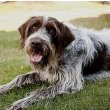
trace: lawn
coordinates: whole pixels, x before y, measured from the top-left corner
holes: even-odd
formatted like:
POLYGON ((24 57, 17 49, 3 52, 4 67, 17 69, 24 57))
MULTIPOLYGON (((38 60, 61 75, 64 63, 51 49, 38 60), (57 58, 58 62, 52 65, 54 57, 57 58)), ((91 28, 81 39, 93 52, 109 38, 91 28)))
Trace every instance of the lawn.
MULTIPOLYGON (((58 96, 51 100, 46 100, 38 102, 40 103, 36 103, 28 108, 30 109, 28 110, 109 110, 110 108, 110 81, 109 79, 105 79, 105 80, 93 82, 91 81, 85 81, 85 85, 83 90, 78 93, 74 94, 65 94, 58 96)), ((6 31, 1 31, 0 34, 0 84, 3 84, 8 82, 12 80, 13 78, 22 73, 25 73, 31 70, 31 69, 28 62, 26 60, 24 51, 19 49, 19 33, 16 31, 4 32, 6 31)), ((44 83, 40 84, 25 86, 22 88, 16 88, 12 90, 6 94, 0 96, 0 110, 3 110, 13 102, 24 97, 26 93, 27 93, 33 90, 41 88, 47 86, 47 84, 42 84, 44 83)), ((72 20, 71 22, 78 25, 82 25, 89 28, 91 27, 93 28, 100 29, 104 27, 110 27, 110 15, 104 15, 100 17, 92 19, 91 18, 80 19, 72 20), (91 19, 92 20, 94 21, 92 23, 91 19), (84 22, 86 19, 86 23, 84 22)))

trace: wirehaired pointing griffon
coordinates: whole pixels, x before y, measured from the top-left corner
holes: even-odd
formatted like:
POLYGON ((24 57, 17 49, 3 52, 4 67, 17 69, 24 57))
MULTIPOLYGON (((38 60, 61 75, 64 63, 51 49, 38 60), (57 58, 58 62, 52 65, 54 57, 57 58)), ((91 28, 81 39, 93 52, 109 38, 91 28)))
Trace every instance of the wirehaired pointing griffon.
POLYGON ((17 76, 15 79, 8 83, 0 86, 0 94, 2 94, 15 87, 19 87, 24 85, 26 84, 37 83, 42 81, 46 81, 52 84, 50 85, 53 85, 48 87, 48 88, 37 90, 31 93, 23 99, 17 100, 19 101, 14 102, 8 110, 20 110, 26 108, 30 105, 36 101, 37 101, 48 98, 52 98, 59 94, 66 93, 74 93, 79 91, 83 88, 84 84, 84 79, 93 80, 100 79, 108 77, 110 77, 110 30, 107 30, 97 31, 81 28, 76 27, 70 24, 64 23, 65 22, 60 22, 56 19, 51 17, 47 17, 39 16, 38 17, 34 16, 29 19, 23 24, 18 29, 21 35, 21 47, 24 48, 28 55, 30 59, 30 64, 35 69, 31 72, 17 76))

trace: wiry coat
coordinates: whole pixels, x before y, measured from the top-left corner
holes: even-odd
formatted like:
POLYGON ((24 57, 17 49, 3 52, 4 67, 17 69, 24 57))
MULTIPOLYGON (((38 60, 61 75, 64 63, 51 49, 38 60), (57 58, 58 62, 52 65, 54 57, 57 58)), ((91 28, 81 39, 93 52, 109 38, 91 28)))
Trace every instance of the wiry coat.
POLYGON ((19 29, 21 36, 21 46, 24 47, 29 56, 35 58, 34 54, 39 54, 38 51, 40 51, 40 53, 43 57, 41 61, 37 63, 30 61, 35 70, 35 71, 25 74, 18 76, 12 81, 11 82, 4 85, 0 86, 0 92, 1 94, 17 86, 21 86, 26 84, 26 83, 30 84, 31 83, 36 83, 40 81, 47 81, 53 85, 47 88, 35 91, 31 93, 25 98, 17 101, 13 103, 11 107, 6 110, 16 110, 26 108, 31 104, 36 101, 39 101, 40 99, 51 98, 55 96, 56 95, 64 93, 74 93, 81 90, 83 88, 84 84, 84 79, 93 79, 91 80, 106 78, 106 77, 110 77, 110 30, 96 31, 82 28, 76 27, 72 25, 60 22, 54 18, 36 17, 32 17, 22 25, 19 29), (39 50, 37 45, 36 49, 32 47, 33 43, 35 44, 40 39, 39 43, 41 44, 40 50, 39 50), (37 27, 37 29, 35 25, 36 21, 40 21, 36 23, 37 27))

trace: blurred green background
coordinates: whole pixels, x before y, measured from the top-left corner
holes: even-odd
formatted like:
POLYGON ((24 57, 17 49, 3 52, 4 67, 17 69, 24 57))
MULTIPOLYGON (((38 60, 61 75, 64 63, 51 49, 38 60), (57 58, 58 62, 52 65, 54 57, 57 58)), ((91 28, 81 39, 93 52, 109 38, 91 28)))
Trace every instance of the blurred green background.
MULTIPOLYGON (((31 16, 40 16, 38 15, 47 16, 51 16, 56 18, 61 21, 68 21, 74 24, 74 25, 81 26, 98 30, 105 28, 110 28, 110 4, 106 4, 101 2, 4 2, 6 3, 0 2, 0 85, 8 82, 18 75, 26 72, 31 71, 31 69, 28 62, 26 57, 24 51, 19 49, 19 40, 20 36, 17 30, 19 26, 31 16)), ((105 80, 93 82, 91 81, 85 81, 85 85, 83 90, 78 93, 74 94, 69 94, 67 95, 65 94, 58 96, 51 100, 40 101, 39 103, 36 103, 29 108, 29 110, 110 110, 110 78, 105 80)), ((16 88, 13 90, 2 96, 0 96, 0 110, 3 110, 13 102, 25 96, 25 94, 33 90, 43 87, 48 86, 47 84, 41 83, 43 84, 29 85, 28 87, 26 86, 21 89, 22 88, 16 88)))

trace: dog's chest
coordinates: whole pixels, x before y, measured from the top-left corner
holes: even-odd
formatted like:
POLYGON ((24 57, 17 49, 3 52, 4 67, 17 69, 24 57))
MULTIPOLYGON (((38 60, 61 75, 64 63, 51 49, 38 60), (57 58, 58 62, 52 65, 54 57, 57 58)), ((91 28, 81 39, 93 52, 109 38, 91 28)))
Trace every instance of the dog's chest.
POLYGON ((56 79, 56 74, 55 69, 53 69, 49 67, 47 67, 44 71, 40 71, 39 73, 42 81, 43 80, 45 79, 45 81, 48 81, 50 83, 54 83, 57 78, 56 79))

